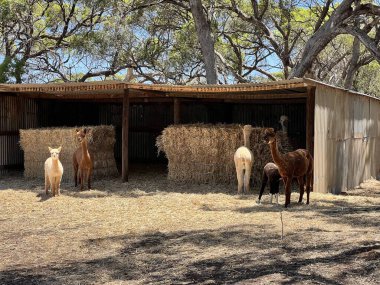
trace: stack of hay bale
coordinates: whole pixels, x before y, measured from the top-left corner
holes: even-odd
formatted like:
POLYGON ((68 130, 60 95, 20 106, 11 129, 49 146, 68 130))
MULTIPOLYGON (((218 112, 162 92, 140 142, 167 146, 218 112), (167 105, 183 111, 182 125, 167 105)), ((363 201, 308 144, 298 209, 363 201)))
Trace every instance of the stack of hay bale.
MULTIPOLYGON (((81 146, 77 139, 76 132, 77 128, 61 127, 63 128, 48 128, 20 130, 20 145, 24 152, 24 176, 28 178, 44 178, 44 162, 50 155, 48 147, 57 148, 62 145, 62 150, 60 154, 60 160, 64 168, 64 173, 62 179, 64 182, 73 181, 74 174, 73 171, 73 153, 81 146)), ((90 154, 93 160, 94 166, 93 179, 118 176, 118 172, 114 156, 115 132, 114 126, 109 126, 101 125, 99 126, 85 126, 92 129, 92 136, 88 138, 88 145, 90 154)))
MULTIPOLYGON (((233 159, 234 154, 237 148, 243 145, 243 135, 242 126, 234 124, 228 125, 193 124, 191 125, 173 125, 164 129, 161 135, 157 138, 156 145, 159 151, 164 152, 168 160, 168 178, 177 181, 185 181, 203 183, 236 183, 236 172, 233 159)), ((264 132, 265 128, 253 128, 250 140, 250 149, 253 153, 255 159, 252 172, 254 187, 261 181, 262 171, 265 164, 272 161, 272 158, 269 146, 263 142, 264 132)), ((282 137, 278 142, 279 150, 282 151, 282 144, 286 137, 282 137)))

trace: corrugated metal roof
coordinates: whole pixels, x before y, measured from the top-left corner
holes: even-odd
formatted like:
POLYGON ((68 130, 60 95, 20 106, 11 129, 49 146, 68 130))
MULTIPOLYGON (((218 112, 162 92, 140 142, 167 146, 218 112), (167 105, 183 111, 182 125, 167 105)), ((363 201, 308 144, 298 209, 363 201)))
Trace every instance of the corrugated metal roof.
POLYGON ((113 99, 122 98, 125 90, 129 90, 131 97, 187 97, 210 98, 230 98, 233 92, 235 98, 246 98, 247 92, 252 93, 260 93, 264 96, 275 93, 282 94, 283 98, 290 94, 297 95, 305 93, 307 85, 302 79, 286 80, 273 82, 248 84, 220 85, 196 85, 190 86, 168 85, 127 83, 120 81, 105 81, 78 83, 63 83, 41 84, 7 84, 3 92, 12 92, 29 97, 42 98, 82 99, 113 99))
POLYGON ((118 100, 122 98, 125 90, 129 90, 130 98, 156 98, 173 97, 211 99, 231 99, 236 100, 294 98, 303 98, 307 96, 307 87, 319 85, 328 86, 332 88, 342 89, 349 93, 363 96, 367 96, 379 100, 379 98, 330 85, 316 80, 305 78, 298 79, 285 80, 260 83, 247 83, 227 85, 172 85, 150 84, 131 83, 119 81, 76 82, 41 84, 0 84, 0 93, 16 93, 22 96, 34 98, 83 100, 104 99, 118 100))

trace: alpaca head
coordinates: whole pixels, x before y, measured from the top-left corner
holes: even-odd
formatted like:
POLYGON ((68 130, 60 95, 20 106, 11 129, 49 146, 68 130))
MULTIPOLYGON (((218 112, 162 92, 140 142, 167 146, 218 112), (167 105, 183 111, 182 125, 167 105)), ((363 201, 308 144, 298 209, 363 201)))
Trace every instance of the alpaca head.
POLYGON ((87 128, 82 128, 84 129, 76 129, 76 135, 79 142, 81 143, 87 138, 91 137, 92 133, 92 130, 87 128))
POLYGON ((54 160, 58 160, 59 158, 59 154, 62 148, 61 146, 58 148, 54 149, 50 147, 48 147, 49 149, 50 155, 51 153, 51 158, 54 160))
POLYGON ((265 129, 264 134, 264 138, 263 138, 265 143, 270 144, 276 141, 276 135, 273 128, 267 128, 269 129, 265 129))
POLYGON ((244 125, 243 128, 243 133, 247 136, 249 137, 251 134, 253 129, 251 125, 244 125))
POLYGON ((288 128, 288 126, 289 118, 287 116, 283 115, 280 118, 279 123, 281 124, 282 130, 283 132, 287 132, 288 128))

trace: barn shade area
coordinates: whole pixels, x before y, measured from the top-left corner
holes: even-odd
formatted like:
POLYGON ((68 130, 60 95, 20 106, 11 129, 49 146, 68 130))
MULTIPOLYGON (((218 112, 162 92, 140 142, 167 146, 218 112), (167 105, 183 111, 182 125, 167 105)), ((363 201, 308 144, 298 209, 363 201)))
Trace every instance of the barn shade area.
POLYGON ((368 176, 376 176, 379 172, 379 162, 372 158, 379 154, 379 116, 373 112, 380 106, 378 99, 307 79, 295 79, 275 82, 251 84, 182 86, 137 84, 118 81, 109 81, 82 83, 38 84, 0 84, 0 172, 5 173, 7 169, 23 168, 23 154, 18 144, 20 129, 55 127, 68 127, 88 125, 114 125, 116 140, 114 154, 123 182, 128 180, 129 163, 168 163, 164 155, 157 155, 156 138, 168 125, 201 123, 210 124, 222 123, 229 124, 250 124, 255 127, 271 127, 280 131, 279 119, 282 114, 289 117, 288 132, 289 140, 294 148, 308 148, 315 156, 314 191, 339 193, 346 187, 355 186, 368 176), (340 135, 335 131, 336 137, 331 135, 332 123, 352 122, 352 134, 349 126, 345 134, 345 139, 353 139, 355 150, 340 143, 340 135), (362 157, 362 152, 367 152, 368 161, 358 165, 350 162, 341 174, 337 165, 343 161, 354 161, 356 157, 362 157), (342 111, 344 115, 339 117, 334 113, 336 108, 340 107, 339 100, 346 102, 342 111), (360 175, 349 181, 350 172, 359 170, 360 175), (334 165, 334 178, 327 169, 326 165, 334 165), (365 112, 356 111, 364 105, 368 107, 365 112), (366 146, 366 140, 371 142, 366 146))

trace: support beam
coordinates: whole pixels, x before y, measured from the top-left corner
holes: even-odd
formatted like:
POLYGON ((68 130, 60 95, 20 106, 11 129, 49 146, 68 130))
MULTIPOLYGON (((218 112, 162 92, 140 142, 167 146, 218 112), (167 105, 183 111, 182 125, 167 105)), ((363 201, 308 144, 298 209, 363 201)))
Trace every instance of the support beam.
POLYGON ((313 157, 314 157, 314 124, 315 104, 315 89, 317 88, 308 85, 307 90, 306 113, 306 149, 309 150, 313 157))
POLYGON ((180 105, 181 103, 179 98, 175 98, 174 101, 174 124, 180 124, 181 119, 179 118, 181 118, 180 105))
POLYGON ((129 166, 128 151, 129 125, 129 90, 125 88, 123 98, 123 107, 122 128, 122 182, 127 182, 128 180, 129 166))

